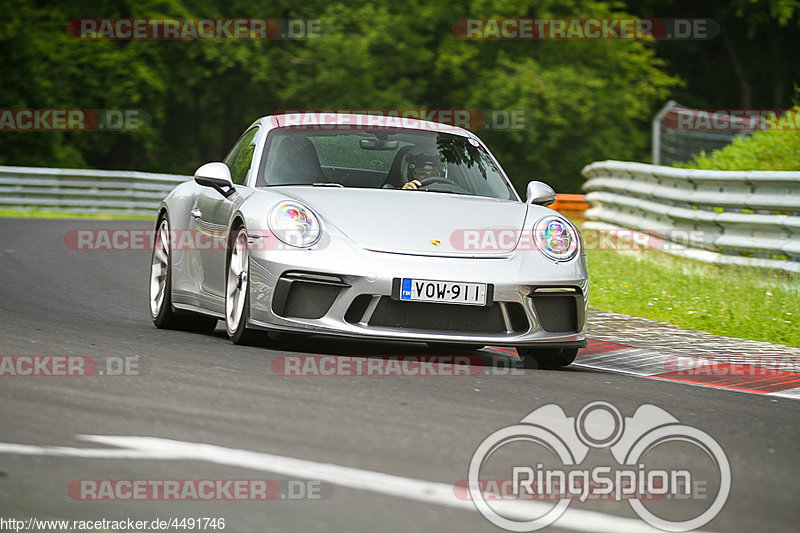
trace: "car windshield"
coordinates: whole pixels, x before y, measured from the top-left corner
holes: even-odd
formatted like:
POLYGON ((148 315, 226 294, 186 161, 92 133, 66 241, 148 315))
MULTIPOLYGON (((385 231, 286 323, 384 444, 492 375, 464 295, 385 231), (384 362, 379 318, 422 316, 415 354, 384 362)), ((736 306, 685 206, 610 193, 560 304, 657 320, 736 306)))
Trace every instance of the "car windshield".
POLYGON ((278 129, 271 131, 256 186, 302 185, 386 189, 400 189, 411 181, 421 191, 481 196, 510 200, 516 200, 513 189, 486 151, 474 139, 442 132, 410 130, 295 131, 278 129))

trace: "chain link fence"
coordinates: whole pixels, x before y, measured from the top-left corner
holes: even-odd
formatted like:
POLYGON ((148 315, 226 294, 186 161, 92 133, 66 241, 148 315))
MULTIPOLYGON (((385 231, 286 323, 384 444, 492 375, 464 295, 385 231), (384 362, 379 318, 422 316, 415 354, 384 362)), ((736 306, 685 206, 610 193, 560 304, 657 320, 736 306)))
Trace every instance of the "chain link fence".
MULTIPOLYGON (((688 162, 703 151, 707 154, 713 151, 723 148, 729 144, 738 136, 747 136, 751 134, 750 125, 745 129, 742 123, 742 131, 709 130, 694 129, 683 125, 687 123, 691 123, 698 113, 709 113, 705 110, 693 109, 670 100, 659 112, 652 121, 652 161, 654 165, 663 165, 668 166, 678 163, 688 162)), ((732 118, 721 110, 717 115, 729 122, 732 118)), ((715 114, 710 112, 708 120, 714 120, 715 114)), ((755 129, 760 126, 756 122, 755 129)))

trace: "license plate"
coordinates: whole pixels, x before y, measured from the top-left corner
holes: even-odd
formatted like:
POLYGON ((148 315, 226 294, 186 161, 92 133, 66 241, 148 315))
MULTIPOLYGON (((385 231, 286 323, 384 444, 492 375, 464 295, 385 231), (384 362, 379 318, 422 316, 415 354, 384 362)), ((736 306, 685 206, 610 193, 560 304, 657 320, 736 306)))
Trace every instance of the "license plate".
POLYGON ((475 305, 486 305, 487 283, 474 283, 428 280, 402 278, 400 286, 400 300, 475 305))

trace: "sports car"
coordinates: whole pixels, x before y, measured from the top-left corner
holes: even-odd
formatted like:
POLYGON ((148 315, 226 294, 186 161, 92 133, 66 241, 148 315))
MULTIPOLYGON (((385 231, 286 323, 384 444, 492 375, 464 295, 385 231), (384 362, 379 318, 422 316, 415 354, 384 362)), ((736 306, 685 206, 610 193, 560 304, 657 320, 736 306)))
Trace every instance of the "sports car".
POLYGON ((589 279, 580 234, 570 221, 548 207, 556 195, 544 182, 532 181, 527 185, 527 199, 522 201, 495 157, 476 134, 457 127, 428 121, 387 116, 327 113, 295 113, 262 117, 247 128, 223 161, 204 164, 165 198, 158 209, 149 285, 150 314, 157 327, 211 331, 222 319, 232 342, 245 344, 280 333, 353 337, 475 349, 488 345, 514 348, 528 367, 557 367, 571 364, 584 341, 589 279))

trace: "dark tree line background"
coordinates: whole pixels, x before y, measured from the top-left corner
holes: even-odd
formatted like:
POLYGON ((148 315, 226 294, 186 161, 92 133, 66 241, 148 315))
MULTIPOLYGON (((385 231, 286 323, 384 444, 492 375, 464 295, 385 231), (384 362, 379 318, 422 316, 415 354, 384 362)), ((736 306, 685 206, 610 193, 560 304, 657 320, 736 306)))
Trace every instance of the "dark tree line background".
POLYGON ((257 117, 283 109, 468 109, 525 110, 526 130, 480 132, 521 191, 529 179, 544 179, 563 192, 579 191, 583 165, 599 159, 649 160, 649 120, 669 98, 699 108, 790 108, 800 76, 800 0, 743 0, 698 2, 689 0, 597 2, 590 0, 505 0, 374 2, 250 0, 82 0, 61 2, 2 0, 3 16, 0 20, 0 108, 142 109, 153 118, 149 129, 124 132, 0 132, 0 164, 128 169, 189 174, 203 162, 221 159, 244 128, 257 117), (457 18, 521 17, 532 18, 632 17, 714 18, 723 29, 716 39, 701 41, 467 41, 455 37, 451 28, 457 18), (320 39, 260 41, 122 41, 73 39, 65 29, 72 18, 232 18, 239 17, 321 19, 326 29, 320 39))

